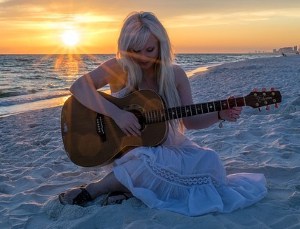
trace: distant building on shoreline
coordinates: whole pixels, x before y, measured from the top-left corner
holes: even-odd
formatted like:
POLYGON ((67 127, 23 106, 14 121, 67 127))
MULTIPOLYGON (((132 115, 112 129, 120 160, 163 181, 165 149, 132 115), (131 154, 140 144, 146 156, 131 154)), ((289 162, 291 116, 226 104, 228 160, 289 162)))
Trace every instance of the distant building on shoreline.
POLYGON ((278 50, 274 49, 273 48, 273 53, 284 54, 299 54, 300 49, 300 45, 299 47, 299 51, 297 48, 297 46, 293 46, 295 47, 287 47, 279 48, 278 50))

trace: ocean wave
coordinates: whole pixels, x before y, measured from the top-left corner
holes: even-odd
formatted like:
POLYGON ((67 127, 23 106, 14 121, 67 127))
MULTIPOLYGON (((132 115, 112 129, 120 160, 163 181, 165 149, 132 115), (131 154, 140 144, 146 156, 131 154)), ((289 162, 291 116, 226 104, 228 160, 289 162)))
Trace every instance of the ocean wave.
POLYGON ((0 89, 0 99, 5 99, 10 97, 23 96, 24 96, 37 93, 38 92, 44 91, 44 89, 42 88, 33 88, 15 87, 2 87, 4 88, 0 89))
POLYGON ((9 87, 2 87, 0 90, 0 98, 10 97, 22 95, 27 94, 26 92, 22 90, 22 87, 11 87, 7 86, 9 87))
POLYGON ((16 58, 16 61, 26 62, 30 62, 34 60, 32 57, 33 56, 28 56, 30 57, 25 58, 27 57, 20 57, 16 58))
POLYGON ((29 103, 37 101, 50 99, 70 95, 70 94, 69 90, 58 90, 54 91, 49 91, 37 92, 25 95, 20 95, 12 97, 1 98, 0 101, 0 107, 3 106, 10 106, 22 104, 29 103))

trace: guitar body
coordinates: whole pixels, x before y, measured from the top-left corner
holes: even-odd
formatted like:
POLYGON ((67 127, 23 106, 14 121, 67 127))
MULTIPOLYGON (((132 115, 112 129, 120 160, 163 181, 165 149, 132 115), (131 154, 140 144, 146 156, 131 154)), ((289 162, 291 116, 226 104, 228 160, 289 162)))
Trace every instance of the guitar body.
POLYGON ((126 136, 111 118, 107 116, 101 115, 87 108, 77 101, 74 96, 69 97, 62 108, 61 119, 61 127, 62 137, 65 149, 71 161, 78 165, 87 167, 92 166, 107 164, 113 159, 132 148, 140 146, 155 146, 163 143, 166 138, 168 131, 168 122, 162 122, 150 124, 145 124, 143 119, 139 114, 154 110, 160 110, 164 109, 164 103, 160 96, 154 92, 149 90, 136 91, 123 98, 116 98, 104 93, 99 92, 105 98, 120 108, 134 113, 139 119, 142 128, 140 137, 130 136, 126 136))

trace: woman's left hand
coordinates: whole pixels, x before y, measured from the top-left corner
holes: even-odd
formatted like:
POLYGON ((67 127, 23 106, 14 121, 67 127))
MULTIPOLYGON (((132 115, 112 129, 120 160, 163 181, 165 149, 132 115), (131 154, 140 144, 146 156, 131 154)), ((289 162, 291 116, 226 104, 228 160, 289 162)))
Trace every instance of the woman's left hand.
POLYGON ((220 111, 220 118, 224 120, 232 122, 236 122, 240 117, 240 115, 242 111, 242 107, 233 107, 233 108, 226 110, 224 110, 220 111))

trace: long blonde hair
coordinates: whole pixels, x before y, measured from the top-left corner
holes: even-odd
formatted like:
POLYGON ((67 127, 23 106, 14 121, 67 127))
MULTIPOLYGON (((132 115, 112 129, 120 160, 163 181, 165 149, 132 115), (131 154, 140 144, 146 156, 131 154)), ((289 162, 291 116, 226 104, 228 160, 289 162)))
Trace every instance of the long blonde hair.
POLYGON ((137 65, 127 53, 131 50, 139 50, 143 48, 152 33, 159 41, 159 53, 157 62, 155 68, 157 79, 157 83, 159 87, 159 93, 165 101, 167 107, 172 107, 179 106, 181 102, 176 87, 173 66, 174 57, 168 35, 164 27, 153 13, 147 12, 132 12, 125 20, 119 36, 118 43, 117 60, 122 65, 123 69, 128 75, 127 86, 132 89, 136 89, 140 83, 142 78, 142 71, 138 64, 137 65))

